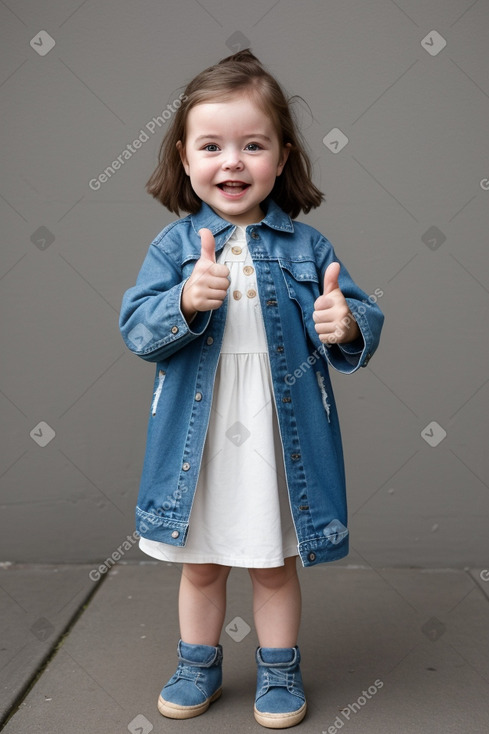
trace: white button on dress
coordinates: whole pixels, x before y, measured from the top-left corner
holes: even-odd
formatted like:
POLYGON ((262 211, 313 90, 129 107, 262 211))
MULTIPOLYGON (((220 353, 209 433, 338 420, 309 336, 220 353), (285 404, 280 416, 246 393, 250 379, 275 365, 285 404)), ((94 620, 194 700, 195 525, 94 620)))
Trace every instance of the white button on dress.
POLYGON ((256 275, 246 241, 245 229, 237 227, 217 260, 230 268, 230 281, 227 316, 220 358, 216 374, 211 414, 190 521, 186 546, 181 547, 140 538, 140 548, 148 555, 171 562, 210 563, 251 568, 283 566, 284 558, 298 554, 297 539, 290 510, 281 443, 274 401, 266 335, 260 306, 256 275), (248 297, 235 297, 237 292, 248 297))

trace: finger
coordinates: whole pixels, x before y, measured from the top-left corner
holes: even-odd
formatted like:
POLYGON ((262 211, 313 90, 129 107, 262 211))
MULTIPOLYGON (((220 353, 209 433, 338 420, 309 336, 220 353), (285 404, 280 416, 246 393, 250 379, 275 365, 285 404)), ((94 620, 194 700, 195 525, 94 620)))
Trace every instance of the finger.
POLYGON ((333 308, 337 303, 334 297, 321 295, 318 299, 317 298, 314 304, 314 308, 315 312, 319 312, 324 310, 333 308))
POLYGON ((323 295, 326 295, 339 288, 338 280, 340 271, 340 264, 337 262, 332 262, 328 267, 325 272, 324 277, 324 282, 323 295))
POLYGON ((222 289, 208 289, 203 297, 203 301, 206 305, 206 309, 214 309, 220 307, 225 300, 227 291, 222 289))
POLYGON ((324 334, 326 335, 320 334, 318 337, 320 341, 324 344, 328 344, 331 345, 337 343, 341 340, 341 335, 336 332, 334 332, 330 334, 324 334))
POLYGON ((225 293, 229 287, 230 283, 228 279, 224 277, 215 277, 211 275, 207 279, 205 285, 208 288, 212 290, 221 290, 225 293))
POLYGON ((334 332, 338 328, 336 322, 319 322, 315 324, 315 329, 318 334, 329 334, 334 332))
POLYGON ((338 341, 342 338, 343 333, 341 329, 335 328, 329 328, 327 331, 322 328, 324 325, 315 325, 319 340, 323 343, 334 343, 338 341))
POLYGON ((199 234, 201 238, 201 258, 209 260, 216 262, 215 251, 215 240, 210 230, 206 228, 199 229, 199 234))
POLYGON ((217 300, 210 300, 206 302, 205 309, 206 311, 219 309, 222 305, 224 300, 224 298, 217 300))
POLYGON ((226 265, 218 263, 213 263, 215 264, 211 265, 208 271, 210 274, 216 277, 228 278, 230 273, 229 269, 226 265))
POLYGON ((335 322, 337 319, 335 314, 331 308, 327 310, 315 310, 313 313, 313 321, 318 324, 319 323, 328 323, 335 322))

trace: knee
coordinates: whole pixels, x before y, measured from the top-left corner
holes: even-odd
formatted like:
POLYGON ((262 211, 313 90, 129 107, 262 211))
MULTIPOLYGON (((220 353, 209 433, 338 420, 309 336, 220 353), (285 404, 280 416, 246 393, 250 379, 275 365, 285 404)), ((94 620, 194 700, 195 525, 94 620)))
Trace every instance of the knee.
POLYGON ((201 588, 211 586, 219 582, 225 582, 229 574, 230 568, 228 567, 215 564, 184 564, 182 571, 182 573, 192 584, 201 588))
POLYGON ((252 583, 271 590, 277 589, 282 587, 292 579, 296 574, 295 566, 284 565, 284 566, 272 568, 261 568, 249 569, 252 583))

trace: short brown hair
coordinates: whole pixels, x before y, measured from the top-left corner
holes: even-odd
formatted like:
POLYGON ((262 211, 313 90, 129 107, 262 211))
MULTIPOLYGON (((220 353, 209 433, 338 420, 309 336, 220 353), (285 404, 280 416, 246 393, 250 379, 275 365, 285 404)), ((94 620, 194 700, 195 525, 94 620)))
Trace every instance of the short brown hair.
POLYGON ((146 185, 146 190, 172 212, 179 215, 181 210, 195 214, 201 206, 201 201, 192 188, 189 177, 185 173, 177 146, 179 139, 185 146, 186 124, 189 111, 198 104, 217 99, 223 100, 231 98, 238 91, 245 91, 272 119, 281 145, 289 144, 290 152, 282 174, 277 177, 270 197, 288 214, 294 218, 302 211, 306 213, 319 206, 325 196, 311 181, 311 164, 301 135, 293 119, 289 106, 289 102, 279 84, 270 73, 265 70, 258 59, 248 49, 229 56, 198 74, 187 86, 181 98, 182 103, 178 108, 160 147, 158 165, 146 185))

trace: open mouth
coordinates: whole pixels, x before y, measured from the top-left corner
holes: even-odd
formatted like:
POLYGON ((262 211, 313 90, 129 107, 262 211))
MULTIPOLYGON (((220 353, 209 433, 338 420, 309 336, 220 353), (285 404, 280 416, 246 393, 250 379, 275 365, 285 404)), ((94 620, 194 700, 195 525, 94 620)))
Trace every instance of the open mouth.
POLYGON ((242 193, 251 185, 244 182, 238 181, 227 181, 217 184, 217 185, 224 193, 232 195, 237 195, 242 193))

